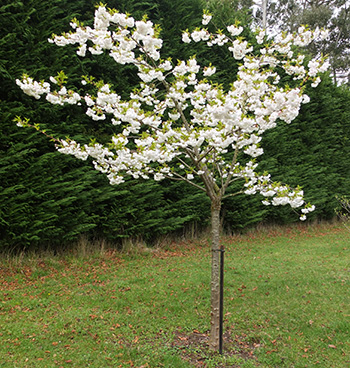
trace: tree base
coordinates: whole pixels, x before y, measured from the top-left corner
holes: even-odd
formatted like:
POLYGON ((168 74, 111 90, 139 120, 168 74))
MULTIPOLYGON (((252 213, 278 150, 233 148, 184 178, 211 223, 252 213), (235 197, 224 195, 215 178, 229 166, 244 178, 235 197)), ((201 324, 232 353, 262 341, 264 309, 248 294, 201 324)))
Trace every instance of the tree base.
MULTIPOLYGON (((203 363, 210 359, 211 360, 221 356, 216 352, 211 350, 209 343, 209 333, 201 333, 195 330, 191 333, 184 333, 180 331, 176 331, 174 334, 174 339, 171 345, 172 347, 177 348, 182 359, 192 364, 196 367, 203 367, 203 363)), ((226 331, 223 336, 224 347, 224 356, 230 357, 231 356, 236 356, 242 359, 256 361, 255 352, 262 345, 259 343, 248 344, 243 340, 244 336, 241 337, 233 335, 230 331, 226 331)), ((225 367, 218 362, 217 368, 223 368, 225 367)), ((226 365, 225 368, 229 368, 226 365)))

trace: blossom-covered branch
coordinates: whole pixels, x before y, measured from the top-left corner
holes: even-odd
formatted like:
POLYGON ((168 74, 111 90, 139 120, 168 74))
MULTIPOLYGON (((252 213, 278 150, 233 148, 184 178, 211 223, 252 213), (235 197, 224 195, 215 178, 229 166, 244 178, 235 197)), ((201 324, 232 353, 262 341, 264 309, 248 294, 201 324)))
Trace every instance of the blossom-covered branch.
MULTIPOLYGON (((227 27, 227 33, 222 31, 211 33, 206 27, 184 32, 182 38, 185 43, 205 41, 209 47, 218 46, 227 47, 233 57, 242 63, 232 81, 232 88, 227 91, 210 80, 217 71, 214 65, 199 65, 195 57, 173 64, 170 59, 161 59, 162 42, 158 27, 146 19, 137 21, 130 16, 99 6, 95 13, 94 28, 86 27, 74 19, 71 24, 74 31, 48 40, 59 46, 78 44, 77 54, 83 57, 89 52, 95 54, 106 52, 119 64, 134 64, 141 82, 138 89, 131 94, 129 100, 123 100, 112 88, 111 84, 97 83, 97 95, 88 94, 82 95, 65 87, 66 78, 62 72, 56 77, 50 77, 50 82, 37 82, 27 75, 17 82, 24 92, 36 98, 43 96, 52 104, 77 104, 86 106, 86 114, 93 120, 110 120, 111 124, 122 126, 121 133, 114 135, 108 147, 97 143, 90 145, 81 145, 73 140, 60 140, 58 151, 84 159, 93 158, 95 168, 107 174, 111 184, 118 184, 124 181, 124 175, 161 180, 167 177, 184 178, 191 183, 197 175, 201 180, 192 183, 199 187, 201 181, 204 188, 223 198, 229 183, 238 178, 244 180, 244 193, 249 194, 261 193, 265 198, 263 204, 289 204, 294 208, 303 206, 303 190, 272 182, 269 175, 257 174, 254 158, 263 154, 260 142, 265 131, 274 128, 279 119, 289 123, 298 115, 301 104, 310 101, 303 88, 307 82, 315 87, 320 81, 318 74, 326 70, 327 66, 323 59, 314 59, 305 64, 303 55, 295 55, 295 46, 304 46, 316 39, 326 37, 326 32, 318 30, 314 32, 301 27, 295 34, 281 34, 272 42, 264 42, 263 32, 257 32, 257 41, 260 46, 254 53, 253 48, 241 35, 243 28, 236 24, 227 27), (283 70, 295 80, 294 86, 281 85, 278 70, 283 70), (253 159, 244 164, 238 161, 238 152, 253 159)), ((203 25, 207 26, 212 17, 206 12, 203 17, 203 25)), ((94 83, 86 77, 81 84, 88 85, 94 83)), ((302 217, 314 207, 309 206, 303 212, 302 217)))

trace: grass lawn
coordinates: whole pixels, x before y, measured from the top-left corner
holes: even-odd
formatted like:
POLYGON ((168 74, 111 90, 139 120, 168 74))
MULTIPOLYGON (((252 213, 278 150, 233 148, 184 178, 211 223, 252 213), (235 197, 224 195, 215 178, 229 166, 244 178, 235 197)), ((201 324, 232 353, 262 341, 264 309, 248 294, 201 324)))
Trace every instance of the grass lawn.
POLYGON ((13 259, 4 256, 0 263, 0 368, 93 367, 97 368, 114 367, 172 367, 277 367, 333 367, 350 368, 350 234, 340 225, 316 225, 311 227, 303 224, 293 227, 255 232, 239 237, 227 237, 222 240, 226 244, 225 273, 225 337, 223 356, 208 351, 206 344, 209 327, 210 267, 210 250, 207 239, 171 244, 165 249, 139 254, 123 254, 108 250, 85 256, 31 256, 13 259))

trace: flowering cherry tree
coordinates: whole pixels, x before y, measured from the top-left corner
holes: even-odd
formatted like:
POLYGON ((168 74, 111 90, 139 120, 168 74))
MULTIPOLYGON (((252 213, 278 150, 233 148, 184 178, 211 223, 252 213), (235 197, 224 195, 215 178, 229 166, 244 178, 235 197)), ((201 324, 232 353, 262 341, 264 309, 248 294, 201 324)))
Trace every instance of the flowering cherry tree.
MULTIPOLYGON (((114 125, 117 132, 106 146, 95 141, 90 144, 84 144, 68 139, 53 138, 58 151, 85 160, 91 157, 95 168, 105 174, 113 185, 122 183, 126 175, 138 178, 160 180, 167 178, 185 181, 207 194, 211 201, 212 245, 211 316, 210 346, 217 350, 219 341, 219 290, 220 210, 223 199, 238 193, 228 194, 227 190, 234 181, 242 181, 240 193, 262 195, 264 205, 290 205, 293 209, 301 208, 300 219, 305 220, 306 214, 315 208, 304 202, 302 189, 271 181, 269 173, 258 173, 255 158, 263 154, 260 144, 264 132, 275 127, 279 119, 289 124, 298 114, 301 104, 310 100, 303 90, 308 82, 315 88, 320 81, 319 73, 326 71, 327 65, 323 58, 305 61, 303 56, 296 53, 297 48, 305 46, 314 40, 327 37, 327 32, 320 30, 311 31, 301 26, 295 34, 281 34, 272 41, 267 42, 264 31, 256 31, 256 50, 240 35, 244 29, 238 24, 228 26, 226 30, 210 32, 206 26, 211 22, 211 14, 204 12, 202 26, 192 31, 187 30, 181 35, 184 43, 205 42, 208 47, 227 47, 233 58, 241 62, 237 73, 233 74, 231 88, 227 90, 211 80, 216 71, 214 64, 199 65, 195 56, 175 63, 161 56, 162 41, 159 28, 146 18, 137 21, 130 16, 100 5, 95 12, 93 27, 85 26, 75 19, 71 23, 72 31, 59 36, 55 35, 48 41, 59 46, 78 45, 77 54, 83 58, 87 53, 96 54, 107 53, 119 64, 133 64, 141 82, 126 101, 114 91, 112 85, 85 76, 82 80, 86 93, 82 95, 66 87, 66 77, 62 71, 48 82, 36 81, 27 75, 16 82, 25 93, 38 99, 44 95, 51 104, 76 104, 84 106, 87 115, 96 121, 104 120, 114 125), (281 75, 289 76, 289 85, 281 83, 281 75)), ((15 120, 19 126, 31 126, 44 133, 39 126, 19 117, 15 120)))

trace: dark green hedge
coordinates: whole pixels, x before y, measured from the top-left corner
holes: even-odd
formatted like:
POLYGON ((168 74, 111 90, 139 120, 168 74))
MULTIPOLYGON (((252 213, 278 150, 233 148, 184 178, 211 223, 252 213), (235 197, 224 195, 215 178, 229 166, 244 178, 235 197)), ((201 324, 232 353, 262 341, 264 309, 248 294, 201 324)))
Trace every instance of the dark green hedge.
MULTIPOLYGON (((202 228, 207 225, 210 211, 208 198, 185 183, 128 180, 123 186, 111 187, 103 175, 94 171, 89 162, 82 162, 56 152, 52 143, 38 133, 18 128, 12 120, 17 115, 28 117, 56 134, 86 140, 97 135, 100 139, 112 132, 103 122, 96 123, 85 117, 78 106, 58 107, 25 96, 14 83, 25 71, 37 79, 45 79, 63 69, 72 83, 78 85, 81 75, 90 74, 115 83, 117 90, 127 95, 137 80, 130 67, 118 68, 110 58, 102 55, 97 58, 79 58, 71 47, 60 48, 47 42, 51 34, 69 30, 69 23, 72 18, 89 21, 93 20, 94 2, 89 0, 70 1, 66 0, 12 1, 0 7, 0 245, 0 249, 24 248, 46 245, 53 247, 76 240, 81 234, 117 242, 126 237, 141 237, 151 243, 159 236, 188 227, 202 228)), ((349 149, 350 127, 349 91, 332 85, 327 79, 317 90, 310 91, 311 103, 304 106, 298 119, 289 126, 282 125, 267 134, 264 141, 265 155, 261 163, 262 169, 270 170, 274 179, 304 187, 307 199, 318 206, 314 216, 321 219, 332 217, 335 204, 334 195, 350 193, 350 154, 349 149)), ((181 30, 200 24, 202 9, 200 1, 179 0, 121 1, 110 0, 107 5, 140 17, 146 12, 153 21, 161 24, 165 41, 164 52, 176 59, 191 56, 189 48, 181 43, 181 30)), ((298 219, 289 208, 269 208, 262 206, 258 197, 237 196, 226 200, 223 207, 224 227, 231 230, 242 229, 262 221, 290 222, 298 219)), ((201 46, 195 51, 199 60, 209 59, 223 70, 219 75, 221 83, 228 86, 237 68, 227 53, 218 50, 208 51, 201 46)), ((244 23, 249 22, 249 13, 229 8, 235 2, 223 2, 211 8, 217 15, 222 27, 237 17, 244 23)))

